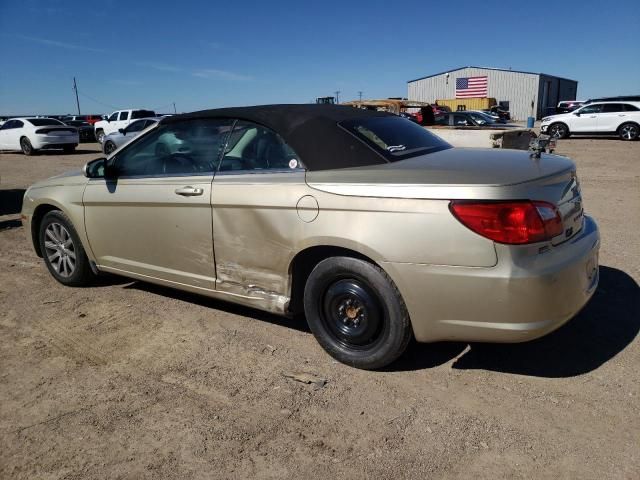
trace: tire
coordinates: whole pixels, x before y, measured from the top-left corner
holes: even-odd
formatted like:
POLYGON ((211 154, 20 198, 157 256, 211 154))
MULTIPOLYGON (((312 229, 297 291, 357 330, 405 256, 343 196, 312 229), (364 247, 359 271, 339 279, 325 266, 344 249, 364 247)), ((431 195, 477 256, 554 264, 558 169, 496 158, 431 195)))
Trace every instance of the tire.
POLYGON ((634 123, 626 123, 621 125, 618 129, 617 133, 622 140, 631 141, 635 140, 639 137, 640 133, 640 126, 634 123))
POLYGON ((31 156, 36 154, 36 150, 32 147, 32 145, 30 141, 27 137, 22 137, 20 140, 20 144, 23 154, 27 156, 31 156))
POLYGON ((66 154, 71 154, 75 152, 76 146, 72 145, 73 146, 64 146, 63 148, 63 152, 66 154))
POLYGON ((104 139, 105 135, 103 130, 97 130, 95 133, 96 140, 97 142, 102 144, 102 143, 104 139))
POLYGON ((391 364, 404 353, 413 335, 408 312, 397 287, 384 271, 377 266, 362 260, 348 257, 332 257, 322 261, 314 268, 306 282, 304 294, 304 310, 310 328, 320 345, 333 357, 343 363, 362 369, 379 369, 391 364))
POLYGON ((111 141, 108 141, 104 144, 103 149, 104 153, 107 155, 111 154, 111 153, 117 149, 116 145, 111 141))
POLYGON ((70 220, 63 212, 54 210, 44 216, 39 226, 38 237, 41 251, 48 270, 57 281, 65 285, 78 287, 89 285, 96 276, 92 271, 87 257, 78 235, 70 220))
POLYGON ((568 127, 563 123, 554 123, 549 126, 548 131, 549 135, 553 138, 560 139, 567 138, 570 134, 568 127))

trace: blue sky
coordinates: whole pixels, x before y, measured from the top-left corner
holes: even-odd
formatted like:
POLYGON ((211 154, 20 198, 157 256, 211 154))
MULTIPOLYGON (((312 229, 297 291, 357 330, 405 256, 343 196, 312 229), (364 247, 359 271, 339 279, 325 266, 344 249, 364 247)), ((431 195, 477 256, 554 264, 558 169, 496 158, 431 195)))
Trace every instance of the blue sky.
POLYGON ((0 0, 0 114, 23 113, 67 113, 76 111, 71 78, 77 76, 83 113, 108 113, 116 108, 143 107, 169 112, 174 101, 179 112, 233 105, 307 102, 340 89, 340 99, 355 99, 361 90, 365 98, 407 96, 407 80, 467 65, 489 66, 547 73, 579 80, 578 97, 640 93, 640 0, 594 1, 416 1, 276 1, 102 0, 97 2, 57 0, 0 0))

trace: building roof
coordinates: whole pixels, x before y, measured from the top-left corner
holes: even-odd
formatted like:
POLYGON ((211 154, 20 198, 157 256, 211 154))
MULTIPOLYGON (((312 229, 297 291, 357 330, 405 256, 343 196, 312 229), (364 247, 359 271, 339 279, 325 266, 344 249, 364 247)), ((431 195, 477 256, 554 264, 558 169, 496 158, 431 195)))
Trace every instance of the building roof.
POLYGON ((411 83, 417 81, 457 71, 462 70, 466 68, 474 68, 487 70, 500 71, 528 74, 535 75, 542 75, 550 77, 558 78, 564 80, 572 81, 577 83, 577 81, 563 77, 537 72, 531 72, 500 68, 491 67, 473 66, 465 66, 454 69, 422 77, 416 79, 410 80, 406 83, 411 83))
POLYGON ((283 104, 273 105, 225 108, 206 110, 167 117, 161 120, 161 124, 169 124, 192 119, 227 118, 250 121, 264 126, 278 133, 289 146, 299 155, 301 160, 309 171, 354 167, 386 163, 385 159, 337 123, 358 118, 394 116, 390 113, 366 110, 345 106, 326 104, 283 104))

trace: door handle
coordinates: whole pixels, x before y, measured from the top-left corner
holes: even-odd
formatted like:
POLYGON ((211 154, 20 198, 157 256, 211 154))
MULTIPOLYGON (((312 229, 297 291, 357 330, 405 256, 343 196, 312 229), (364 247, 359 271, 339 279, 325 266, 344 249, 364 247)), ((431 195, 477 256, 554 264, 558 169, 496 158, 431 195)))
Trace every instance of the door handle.
POLYGON ((202 195, 204 190, 201 188, 196 188, 189 186, 184 186, 186 187, 179 188, 175 190, 176 195, 187 196, 198 196, 202 195))

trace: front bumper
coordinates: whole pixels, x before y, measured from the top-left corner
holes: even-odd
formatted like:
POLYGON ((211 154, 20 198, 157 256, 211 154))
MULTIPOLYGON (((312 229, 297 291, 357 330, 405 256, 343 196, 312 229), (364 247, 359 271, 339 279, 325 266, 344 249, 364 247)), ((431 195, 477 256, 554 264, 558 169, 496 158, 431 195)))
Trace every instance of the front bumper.
POLYGON ((415 336, 418 341, 429 342, 442 340, 515 343, 538 338, 558 328, 576 315, 593 295, 598 283, 598 255, 600 240, 597 224, 591 217, 585 216, 583 228, 574 238, 543 253, 537 253, 539 246, 514 247, 496 244, 499 260, 495 267, 488 268, 389 263, 383 263, 383 267, 397 284, 409 311, 415 336))

